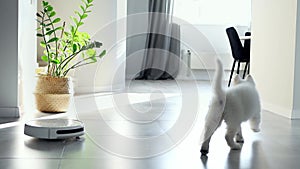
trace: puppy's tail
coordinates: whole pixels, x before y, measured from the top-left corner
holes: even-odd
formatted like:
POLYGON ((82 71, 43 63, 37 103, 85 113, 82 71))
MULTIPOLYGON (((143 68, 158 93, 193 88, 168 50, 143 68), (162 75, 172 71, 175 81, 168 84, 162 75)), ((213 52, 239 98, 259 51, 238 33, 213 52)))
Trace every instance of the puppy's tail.
POLYGON ((221 97, 225 95, 225 92, 223 86, 223 67, 222 62, 218 59, 216 59, 216 71, 214 76, 213 85, 212 84, 213 88, 214 93, 215 91, 216 96, 221 97))
POLYGON ((203 131, 200 138, 200 144, 202 144, 211 137, 215 130, 219 127, 221 123, 224 110, 226 101, 226 97, 225 90, 223 87, 223 66, 220 60, 218 58, 216 61, 216 70, 212 86, 214 94, 211 101, 206 117, 203 131))

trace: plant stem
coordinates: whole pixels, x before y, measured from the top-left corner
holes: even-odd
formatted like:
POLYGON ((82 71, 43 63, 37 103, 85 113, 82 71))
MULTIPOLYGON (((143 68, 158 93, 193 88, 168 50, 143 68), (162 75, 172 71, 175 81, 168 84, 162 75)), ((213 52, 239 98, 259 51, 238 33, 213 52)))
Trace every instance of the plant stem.
POLYGON ((64 76, 71 70, 82 66, 94 63, 95 62, 87 62, 89 63, 84 63, 76 66, 74 65, 68 69, 63 73, 64 75, 64 76))
POLYGON ((44 20, 45 14, 46 13, 42 12, 43 16, 42 17, 42 24, 40 24, 42 27, 41 31, 42 29, 43 41, 44 41, 46 46, 45 46, 47 53, 48 62, 47 73, 49 76, 50 72, 50 52, 49 51, 47 42, 45 37, 44 26, 44 20))
POLYGON ((89 57, 84 59, 83 59, 79 61, 70 67, 75 67, 81 63, 94 57, 89 57))
MULTIPOLYGON (((55 30, 55 28, 51 18, 48 14, 49 13, 45 12, 50 22, 52 29, 55 30)), ((56 50, 55 48, 56 52, 55 55, 55 59, 57 59, 58 55, 58 41, 55 41, 55 46, 56 50)), ((56 31, 52 32, 54 33, 54 37, 57 38, 56 33, 56 31)))
MULTIPOLYGON (((60 38, 61 40, 63 37, 63 35, 65 27, 65 22, 63 22, 63 24, 60 38)), ((59 76, 61 75, 61 68, 60 70, 61 64, 58 65, 60 66, 58 66, 56 74, 59 76)), ((58 50, 60 47, 60 43, 58 46, 58 50)), ((62 52, 64 52, 63 50, 62 52)))
POLYGON ((72 54, 66 58, 65 59, 60 65, 61 65, 64 63, 63 67, 62 66, 62 70, 66 67, 69 62, 81 52, 84 50, 81 49, 77 52, 72 54), (64 62, 65 62, 66 62, 65 64, 64 62))
MULTIPOLYGON (((76 29, 75 27, 74 33, 72 37, 72 44, 73 46, 74 38, 75 37, 77 30, 78 32, 79 26, 78 24, 83 20, 82 17, 79 17, 79 20, 77 24, 76 25, 76 29)), ((83 15, 87 13, 86 12, 89 7, 90 3, 88 3, 88 5, 84 8, 83 13, 83 15)))

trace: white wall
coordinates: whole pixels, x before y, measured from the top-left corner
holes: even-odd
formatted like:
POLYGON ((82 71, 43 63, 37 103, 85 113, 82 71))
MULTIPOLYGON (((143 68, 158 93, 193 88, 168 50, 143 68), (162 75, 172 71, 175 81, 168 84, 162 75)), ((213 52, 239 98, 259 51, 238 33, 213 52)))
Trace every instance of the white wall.
POLYGON ((223 25, 201 25, 181 24, 181 43, 182 41, 181 49, 186 50, 190 48, 189 46, 197 47, 197 53, 192 50, 191 59, 191 69, 198 69, 204 70, 208 69, 211 70, 215 69, 215 57, 218 57, 222 60, 225 70, 231 70, 233 59, 232 55, 229 41, 226 32, 226 28, 233 26, 237 29, 239 35, 244 36, 244 33, 249 30, 247 26, 223 25), (199 36, 195 34, 203 35, 200 38, 194 38, 199 36), (196 27, 197 31, 193 31, 196 27))
MULTIPOLYGON (((119 52, 117 41, 117 29, 123 29, 117 26, 117 18, 118 10, 122 10, 123 8, 117 5, 117 0, 94 0, 94 6, 91 8, 92 12, 84 22, 84 25, 80 29, 80 31, 84 31, 89 33, 93 39, 103 42, 104 45, 102 49, 107 49, 107 55, 100 61, 96 64, 86 66, 81 68, 74 71, 75 93, 87 93, 109 91, 120 90, 124 88, 125 84, 125 53, 120 54, 119 52)), ((49 1, 56 11, 58 16, 60 16, 63 20, 67 21, 67 26, 71 21, 68 16, 74 16, 74 9, 80 10, 79 5, 81 4, 81 0, 67 0, 61 1, 53 0, 49 0, 49 1)), ((122 28, 126 30, 126 26, 122 28)), ((120 48, 124 48, 124 44, 123 46, 120 48)))
MULTIPOLYGON (((191 62, 191 69, 198 69, 206 71, 206 69, 215 69, 215 63, 213 58, 217 57, 221 58, 224 64, 225 69, 230 70, 232 65, 233 60, 231 54, 229 42, 226 34, 225 29, 230 26, 234 26, 235 25, 224 25, 220 24, 216 25, 202 24, 197 24, 187 23, 191 20, 188 20, 188 15, 185 16, 187 20, 183 20, 174 16, 173 19, 174 22, 180 24, 181 28, 181 46, 182 54, 188 49, 190 49, 192 53, 191 62)), ((130 79, 134 78, 136 74, 140 71, 143 59, 146 40, 146 34, 141 34, 147 32, 148 20, 148 16, 144 13, 148 11, 148 0, 128 0, 128 16, 127 33, 128 37, 127 42, 127 49, 126 78, 130 79)), ((237 29, 242 36, 248 29, 246 26, 236 26, 237 29)), ((178 2, 177 5, 180 3, 182 2, 178 2)))
POLYGON ((251 71, 256 81, 261 97, 263 108, 284 116, 291 118, 292 117, 293 105, 295 74, 295 53, 296 31, 297 0, 291 0, 287 1, 279 0, 252 0, 252 24, 251 71))
POLYGON ((30 1, 19 1, 19 21, 18 26, 19 38, 18 42, 19 64, 18 69, 19 67, 19 104, 22 112, 32 112, 35 110, 35 106, 34 95, 33 96, 35 85, 36 85, 35 70, 37 66, 36 61, 36 37, 36 22, 34 18, 36 17, 37 4, 37 0, 32 0, 30 1))
POLYGON ((294 78, 294 92, 293 113, 292 117, 296 118, 300 118, 300 81, 300 30, 300 4, 298 1, 297 6, 297 23, 296 30, 298 30, 296 34, 296 47, 295 64, 295 68, 294 73, 295 71, 294 78))
POLYGON ((2 21, 0 35, 1 39, 0 40, 0 56, 1 60, 0 65, 0 117, 14 117, 19 116, 18 107, 18 0, 2 0, 0 3, 0 20, 2 21))

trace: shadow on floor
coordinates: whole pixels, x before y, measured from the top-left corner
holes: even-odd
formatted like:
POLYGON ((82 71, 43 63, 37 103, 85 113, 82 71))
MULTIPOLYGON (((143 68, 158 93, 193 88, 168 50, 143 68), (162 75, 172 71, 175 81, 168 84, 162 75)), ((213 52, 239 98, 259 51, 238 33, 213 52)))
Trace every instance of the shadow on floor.
POLYGON ((15 122, 19 121, 19 118, 0 118, 0 125, 3 124, 15 122))

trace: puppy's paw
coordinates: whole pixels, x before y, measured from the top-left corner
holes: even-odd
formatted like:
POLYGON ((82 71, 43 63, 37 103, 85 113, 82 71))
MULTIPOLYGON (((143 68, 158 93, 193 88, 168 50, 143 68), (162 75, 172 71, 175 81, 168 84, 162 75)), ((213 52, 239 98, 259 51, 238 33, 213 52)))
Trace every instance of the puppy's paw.
POLYGON ((244 138, 239 134, 237 134, 235 138, 235 141, 238 143, 244 143, 244 138))
POLYGON ((231 150, 239 150, 243 147, 239 144, 233 144, 235 145, 231 146, 231 150))
POLYGON ((260 132, 260 128, 253 128, 251 129, 255 132, 260 132))
POLYGON ((206 156, 207 155, 209 151, 205 149, 201 149, 200 151, 202 156, 206 156))
POLYGON ((241 137, 236 137, 236 142, 239 143, 244 143, 244 139, 241 137))

